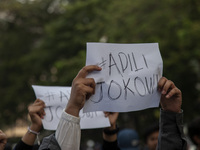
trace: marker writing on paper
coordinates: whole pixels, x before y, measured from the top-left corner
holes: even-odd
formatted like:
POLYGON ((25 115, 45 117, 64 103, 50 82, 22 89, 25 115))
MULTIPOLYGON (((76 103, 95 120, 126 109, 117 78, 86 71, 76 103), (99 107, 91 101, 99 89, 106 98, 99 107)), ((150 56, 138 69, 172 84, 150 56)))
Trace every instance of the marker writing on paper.
POLYGON ((109 83, 109 85, 106 85, 105 82, 101 82, 97 83, 96 88, 99 91, 95 91, 95 93, 99 93, 95 96, 99 96, 95 98, 95 100, 91 98, 91 101, 95 103, 97 103, 101 102, 104 98, 108 98, 110 100, 118 100, 123 94, 124 98, 122 99, 127 100, 128 93, 130 93, 134 96, 137 95, 141 97, 143 97, 148 94, 152 94, 156 91, 157 87, 158 80, 158 74, 153 74, 152 77, 144 77, 143 79, 139 77, 129 78, 128 79, 126 82, 125 79, 117 80, 119 81, 111 80, 109 83))

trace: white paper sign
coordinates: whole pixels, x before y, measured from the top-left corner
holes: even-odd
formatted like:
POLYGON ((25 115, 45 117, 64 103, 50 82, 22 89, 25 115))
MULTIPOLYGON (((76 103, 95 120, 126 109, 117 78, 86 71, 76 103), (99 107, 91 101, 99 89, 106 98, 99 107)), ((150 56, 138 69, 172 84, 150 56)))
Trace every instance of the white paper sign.
MULTIPOLYGON (((71 87, 50 86, 38 86, 34 85, 31 87, 33 87, 36 97, 44 101, 46 106, 45 111, 46 114, 43 120, 42 119, 44 129, 51 130, 56 130, 58 124, 62 113, 66 106, 68 102, 71 90, 71 87)), ((108 118, 105 118, 104 113, 100 111, 94 112, 83 113, 83 110, 81 110, 79 115, 81 119, 80 122, 81 129, 101 128, 110 126, 110 123, 108 118)))
POLYGON ((92 96, 86 103, 83 109, 84 112, 99 111, 124 112, 135 111, 153 107, 158 107, 160 99, 160 94, 157 90, 157 84, 162 75, 163 65, 162 59, 159 50, 158 43, 132 44, 121 44, 99 43, 87 43, 87 52, 86 65, 97 65, 103 68, 100 72, 93 72, 87 76, 93 78, 94 78, 96 83, 95 95, 92 96))

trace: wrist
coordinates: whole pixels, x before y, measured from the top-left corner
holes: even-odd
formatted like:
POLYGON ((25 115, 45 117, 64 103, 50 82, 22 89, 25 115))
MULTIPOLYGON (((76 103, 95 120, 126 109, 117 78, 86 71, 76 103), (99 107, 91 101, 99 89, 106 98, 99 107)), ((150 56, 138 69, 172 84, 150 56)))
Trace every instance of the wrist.
POLYGON ((119 129, 117 125, 116 125, 114 126, 113 126, 106 128, 103 129, 103 133, 110 136, 118 133, 119 129))
POLYGON ((23 141, 27 144, 29 145, 33 145, 34 141, 35 141, 35 137, 37 137, 37 141, 39 146, 40 145, 39 134, 41 133, 33 130, 29 127, 28 128, 28 133, 32 135, 33 136, 27 135, 23 136, 22 141, 23 141))
POLYGON ((181 108, 179 111, 175 111, 167 110, 161 108, 160 110, 163 112, 174 114, 179 114, 183 113, 183 110, 181 108))
POLYGON ((34 130, 32 130, 29 126, 28 128, 28 132, 33 134, 37 136, 38 135, 41 133, 34 130))
POLYGON ((109 142, 113 142, 117 140, 117 134, 119 130, 119 129, 116 125, 114 128, 116 129, 108 128, 104 128, 103 131, 103 138, 104 140, 109 142))
POLYGON ((66 110, 65 108, 65 112, 73 116, 78 117, 79 117, 79 115, 80 109, 77 108, 71 105, 67 105, 66 110))
POLYGON ((118 127, 117 126, 116 124, 110 124, 112 125, 103 129, 110 130, 114 130, 118 127))
POLYGON ((35 131, 36 132, 40 132, 42 127, 40 126, 41 127, 37 126, 39 125, 31 124, 29 128, 31 130, 35 131))
POLYGON ((175 109, 170 109, 162 108, 162 110, 170 112, 179 113, 183 112, 182 111, 182 109, 181 108, 177 109, 179 108, 175 109))

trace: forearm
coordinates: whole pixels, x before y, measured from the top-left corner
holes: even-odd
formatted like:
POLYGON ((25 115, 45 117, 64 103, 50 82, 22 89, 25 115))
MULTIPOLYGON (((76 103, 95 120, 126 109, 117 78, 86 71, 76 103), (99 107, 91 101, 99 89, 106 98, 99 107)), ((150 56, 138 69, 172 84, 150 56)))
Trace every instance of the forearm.
POLYGON ((186 148, 187 142, 186 144, 186 139, 183 132, 183 114, 182 112, 180 113, 169 112, 161 110, 159 128, 160 128, 158 141, 157 150, 167 150, 171 149, 176 150, 185 150, 186 148))
POLYGON ((117 140, 115 141, 110 142, 112 141, 109 142, 104 140, 103 141, 102 150, 120 150, 118 146, 118 144, 117 140))
POLYGON ((116 124, 112 125, 110 126, 112 127, 105 128, 103 131, 103 141, 102 150, 111 150, 109 149, 115 150, 119 150, 118 144, 117 141, 117 134, 119 129, 117 128, 116 124))
POLYGON ((36 138, 36 135, 28 132, 28 130, 25 135, 22 137, 22 141, 26 144, 32 146, 33 146, 36 138))
POLYGON ((113 126, 106 128, 103 130, 103 138, 104 140, 109 142, 113 142, 117 140, 117 134, 118 130, 116 126, 117 125, 113 125, 113 126), (106 131, 108 132, 110 133, 106 133, 106 131))
POLYGON ((37 126, 31 125, 28 129, 28 130, 22 138, 22 141, 26 144, 32 146, 33 146, 36 139, 38 135, 36 134, 39 134, 39 130, 40 130, 37 126))
POLYGON ((79 150, 80 146, 81 131, 80 130, 80 118, 76 117, 66 113, 67 112, 63 112, 63 113, 60 120, 59 124, 56 131, 56 139, 62 150, 67 149, 79 150))
POLYGON ((104 140, 109 142, 113 142, 117 140, 117 134, 111 135, 106 135, 104 132, 103 134, 103 138, 104 140))
POLYGON ((34 147, 31 145, 29 145, 25 143, 21 140, 16 144, 16 145, 14 149, 15 150, 30 150, 34 147))

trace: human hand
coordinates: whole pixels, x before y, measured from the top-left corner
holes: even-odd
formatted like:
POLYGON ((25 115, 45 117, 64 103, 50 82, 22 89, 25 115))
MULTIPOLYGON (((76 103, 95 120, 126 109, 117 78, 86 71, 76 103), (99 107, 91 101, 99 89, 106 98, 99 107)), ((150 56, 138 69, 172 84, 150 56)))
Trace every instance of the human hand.
POLYGON ((178 113, 181 112, 182 99, 182 95, 181 91, 177 88, 173 82, 164 77, 163 77, 159 80, 158 85, 158 89, 161 93, 161 98, 160 103, 163 110, 168 111, 174 112, 178 113))
POLYGON ((83 107, 85 103, 85 100, 90 98, 89 97, 93 94, 94 94, 95 90, 95 82, 93 78, 86 78, 86 77, 90 72, 95 71, 100 71, 101 69, 101 68, 95 65, 90 65, 82 68, 74 79, 72 83, 72 86, 70 98, 65 111, 69 114, 70 114, 77 117, 79 116, 79 112, 83 107))
POLYGON ((107 117, 108 117, 111 125, 112 126, 108 128, 110 129, 115 129, 116 128, 116 124, 119 114, 119 112, 104 112, 106 118, 107 117))
POLYGON ((112 142, 117 140, 117 136, 118 128, 117 129, 116 124, 118 117, 119 113, 117 112, 104 112, 105 116, 105 117, 109 117, 109 119, 111 126, 106 128, 104 128, 103 133, 103 138, 105 141, 112 142))
POLYGON ((42 128, 42 120, 44 117, 45 113, 44 108, 45 108, 45 104, 42 100, 38 99, 36 99, 34 103, 30 105, 29 105, 28 109, 30 118, 31 118, 31 124, 30 129, 34 131, 39 132, 42 128))
POLYGON ((1 129, 0 131, 0 150, 4 150, 5 146, 7 142, 7 137, 3 131, 1 129))

